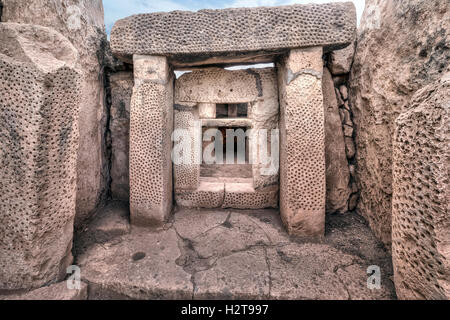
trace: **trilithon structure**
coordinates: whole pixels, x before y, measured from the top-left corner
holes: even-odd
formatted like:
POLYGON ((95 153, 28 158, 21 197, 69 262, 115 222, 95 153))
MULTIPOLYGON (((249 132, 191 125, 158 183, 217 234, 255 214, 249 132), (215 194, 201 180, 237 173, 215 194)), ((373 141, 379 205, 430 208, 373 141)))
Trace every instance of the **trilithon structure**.
POLYGON ((279 207, 282 218, 290 234, 302 237, 315 238, 324 236, 326 187, 325 182, 325 141, 323 96, 322 91, 323 53, 348 46, 354 41, 356 29, 356 11, 353 3, 335 3, 322 5, 297 5, 278 7, 247 8, 185 12, 156 13, 135 15, 116 22, 111 34, 111 47, 114 54, 121 59, 134 65, 134 86, 130 111, 130 198, 131 220, 134 225, 161 225, 167 220, 174 204, 187 207, 229 208, 250 209, 279 207), (241 162, 208 162, 208 153, 213 150, 213 159, 236 159, 239 154, 238 150, 228 150, 225 145, 240 138, 246 147, 241 156, 241 162), (226 66, 270 62, 276 66, 263 69, 227 70, 226 66), (190 71, 177 79, 173 74, 176 69, 190 71), (226 135, 229 131, 245 133, 242 137, 226 135), (178 154, 177 145, 181 143, 186 147, 178 154), (178 155, 186 161, 171 161, 178 155), (261 145, 268 146, 266 151, 261 145))

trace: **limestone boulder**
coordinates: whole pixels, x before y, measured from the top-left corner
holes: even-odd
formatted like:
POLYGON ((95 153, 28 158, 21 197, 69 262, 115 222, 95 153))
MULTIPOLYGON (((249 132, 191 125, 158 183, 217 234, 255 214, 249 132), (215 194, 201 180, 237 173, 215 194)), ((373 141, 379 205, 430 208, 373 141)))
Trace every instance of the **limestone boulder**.
POLYGON ((449 177, 449 165, 450 153, 448 145, 450 136, 450 72, 441 82, 426 87, 417 92, 411 101, 410 108, 397 118, 393 150, 393 181, 392 246, 395 282, 398 297, 402 299, 450 299, 450 225, 449 202, 450 198, 449 177))
POLYGON ((331 213, 338 212, 342 213, 347 211, 348 207, 347 203, 349 198, 350 193, 349 182, 350 176, 346 153, 344 137, 339 110, 335 93, 334 84, 330 73, 328 69, 324 67, 323 84, 323 91, 325 115, 325 149, 326 171, 326 212, 331 213))
POLYGON ((353 60, 354 55, 355 47, 354 43, 343 49, 334 51, 330 54, 328 66, 333 76, 337 76, 347 74, 350 72, 353 60))
POLYGON ((0 277, 0 289, 8 290, 36 288, 61 279, 66 275, 66 268, 72 261, 71 253, 76 199, 76 173, 78 142, 78 117, 80 105, 81 72, 77 68, 78 53, 68 40, 52 29, 33 25, 9 23, 0 23, 0 167, 0 277))
POLYGON ((3 0, 3 9, 2 22, 13 22, 39 25, 55 29, 67 38, 78 51, 80 56, 79 63, 83 73, 82 88, 82 101, 80 113, 80 133, 77 166, 77 213, 75 223, 79 225, 99 206, 106 195, 105 189, 108 181, 108 163, 106 156, 105 134, 106 130, 106 112, 104 92, 104 74, 103 63, 106 38, 102 0, 87 1, 81 0, 64 0, 60 1, 48 0, 3 0))
POLYGON ((361 194, 358 206, 358 212, 367 218, 371 227, 379 238, 389 246, 391 242, 392 173, 392 144, 395 120, 409 103, 414 93, 427 84, 434 83, 449 69, 450 53, 449 47, 450 29, 450 5, 449 1, 433 0, 428 1, 418 0, 403 1, 385 0, 368 0, 359 28, 358 43, 351 73, 349 98, 354 118, 356 137, 357 180, 361 194))

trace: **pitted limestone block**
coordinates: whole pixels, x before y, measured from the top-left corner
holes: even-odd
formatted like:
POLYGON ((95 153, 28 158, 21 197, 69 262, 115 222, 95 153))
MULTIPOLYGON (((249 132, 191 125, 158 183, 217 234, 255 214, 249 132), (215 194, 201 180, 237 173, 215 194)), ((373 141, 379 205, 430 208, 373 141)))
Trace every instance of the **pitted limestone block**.
POLYGON ((262 77, 270 77, 271 69, 267 69, 227 70, 219 68, 208 68, 204 69, 197 69, 192 72, 184 74, 176 80, 175 91, 175 100, 183 102, 220 103, 237 103, 250 102, 262 97, 262 77))
POLYGON ((78 119, 80 100, 81 72, 76 68, 78 55, 76 50, 67 39, 52 29, 32 25, 8 23, 0 23, 0 166, 0 251, 0 289, 33 289, 61 279, 66 275, 66 268, 72 261, 71 253, 76 196, 77 151, 79 146, 78 119))
POLYGON ((322 74, 323 70, 322 53, 322 48, 313 48, 292 50, 287 58, 279 66, 280 108, 280 208, 282 218, 290 234, 305 237, 323 237, 325 224, 325 198, 326 192, 325 169, 325 149, 324 114, 322 88, 322 74))
POLYGON ((409 109, 401 114, 396 121, 396 128, 393 145, 393 201, 392 224, 392 246, 395 282, 398 297, 402 299, 450 299, 450 222, 449 205, 450 201, 449 174, 450 153, 449 149, 450 135, 450 76, 446 81, 425 87, 414 96, 409 109))
POLYGON ((252 183, 225 183, 225 196, 222 208, 251 209, 278 208, 278 192, 279 190, 278 185, 275 185, 255 190, 252 183))
POLYGON ((319 46, 332 48, 345 46, 353 41, 356 30, 356 11, 352 2, 341 3, 297 5, 274 7, 236 8, 217 10, 201 10, 196 12, 180 11, 134 15, 116 22, 111 33, 111 45, 114 54, 125 60, 129 60, 133 54, 161 55, 180 54, 208 54, 228 52, 236 52, 319 46))
POLYGON ((248 146, 249 150, 249 155, 252 165, 253 187, 258 190, 273 185, 278 184, 279 178, 279 141, 278 118, 278 114, 270 121, 269 120, 264 124, 253 122, 254 126, 249 135, 249 142, 248 146))
POLYGON ((111 157, 111 191, 113 199, 129 201, 129 137, 130 115, 130 105, 134 82, 133 72, 120 72, 110 75, 111 95, 110 121, 111 143, 112 154, 111 157))
POLYGON ((107 157, 106 135, 107 111, 105 95, 105 55, 107 39, 105 30, 104 15, 102 0, 83 1, 79 0, 1 0, 4 5, 1 22, 38 25, 54 29, 68 39, 77 50, 79 54, 79 68, 82 72, 81 102, 79 116, 79 122, 83 125, 79 126, 79 142, 77 166, 77 198, 75 226, 79 227, 106 201, 109 173, 109 165, 107 157))
POLYGON ((210 103, 200 103, 198 107, 199 107, 199 118, 204 119, 215 119, 216 117, 216 104, 210 103))
POLYGON ((355 161, 357 162, 356 179, 360 192, 360 198, 356 212, 366 218, 371 228, 387 247, 391 247, 392 217, 392 154, 392 147, 396 117, 405 110, 416 91, 430 84, 436 83, 445 73, 450 71, 450 52, 449 48, 450 26, 450 1, 434 0, 410 0, 406 1, 386 0, 365 0, 366 6, 360 25, 356 51, 349 79, 349 99, 352 112, 355 132, 354 146, 349 144, 349 156, 353 153, 352 147, 356 147, 355 161))
POLYGON ((170 68, 166 58, 162 56, 155 56, 133 55, 133 63, 134 77, 136 86, 140 85, 143 82, 153 82, 162 84, 166 85, 169 80, 170 68))
POLYGON ((199 120, 198 109, 194 108, 190 110, 178 110, 175 107, 174 116, 174 140, 175 138, 172 159, 173 160, 174 186, 175 190, 195 190, 199 186, 201 157, 202 133, 199 120))
POLYGON ((349 73, 350 71, 353 60, 355 49, 354 43, 343 49, 334 51, 330 55, 329 62, 329 66, 330 72, 334 75, 332 76, 343 75, 349 73))
POLYGON ((246 128, 251 128, 252 126, 252 120, 247 118, 219 118, 217 119, 201 119, 201 124, 203 127, 214 128, 222 127, 231 128, 235 127, 246 128))
POLYGON ((189 208, 220 208, 223 204, 225 193, 224 195, 225 190, 224 183, 210 182, 205 182, 201 181, 197 190, 193 191, 186 192, 182 191, 176 191, 175 196, 177 204, 182 207, 189 208))
MULTIPOLYGON (((149 73, 149 78, 141 78, 141 84, 135 83, 131 104, 130 121, 130 207, 131 223, 135 225, 157 225, 163 223, 170 213, 172 206, 172 170, 171 153, 172 145, 171 138, 173 123, 173 74, 164 75, 159 73, 156 78, 154 73, 149 73), (169 79, 164 83, 163 79, 169 79)), ((146 66, 153 62, 158 62, 162 65, 154 65, 154 70, 166 70, 167 61, 149 56, 149 62, 143 62, 146 66)), ((138 61, 145 60, 139 57, 138 61)))

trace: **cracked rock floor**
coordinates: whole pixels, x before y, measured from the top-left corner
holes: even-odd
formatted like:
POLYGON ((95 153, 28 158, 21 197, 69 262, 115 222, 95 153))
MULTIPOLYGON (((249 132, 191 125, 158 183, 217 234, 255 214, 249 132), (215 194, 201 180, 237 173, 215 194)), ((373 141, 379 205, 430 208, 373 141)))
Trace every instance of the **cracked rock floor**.
POLYGON ((128 203, 112 202, 85 229, 78 232, 74 246, 75 263, 80 266, 82 280, 88 284, 89 299, 395 299, 395 291, 391 280, 392 274, 391 258, 380 243, 375 238, 363 219, 354 213, 327 216, 326 235, 323 241, 314 243, 297 241, 289 237, 284 230, 277 210, 194 210, 177 208, 170 222, 158 230, 130 228, 129 221, 128 203), (367 289, 367 268, 375 264, 381 268, 381 289, 367 289))

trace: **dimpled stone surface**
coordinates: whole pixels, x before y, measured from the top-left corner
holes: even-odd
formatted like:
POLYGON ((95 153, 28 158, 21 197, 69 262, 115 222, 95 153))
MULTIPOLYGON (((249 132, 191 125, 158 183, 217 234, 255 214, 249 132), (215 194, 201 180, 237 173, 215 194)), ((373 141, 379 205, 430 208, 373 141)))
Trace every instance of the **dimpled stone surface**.
POLYGON ((322 75, 323 71, 322 48, 315 47, 313 48, 292 50, 284 63, 279 65, 280 111, 280 184, 280 206, 281 216, 290 234, 310 238, 323 236, 325 221, 325 202, 326 190, 325 167, 325 144, 324 113, 322 87, 322 75))
POLYGON ((239 8, 216 10, 201 10, 197 12, 179 11, 134 15, 116 22, 111 33, 111 45, 114 54, 126 60, 130 60, 133 54, 158 54, 162 55, 173 54, 189 54, 235 52, 316 46, 334 47, 345 46, 352 42, 356 29, 356 11, 352 2, 341 3, 298 5, 275 7, 239 8))
POLYGON ((17 289, 32 289, 61 279, 65 274, 65 269, 72 259, 71 251, 75 211, 77 150, 79 145, 78 122, 78 114, 80 106, 80 89, 81 73, 76 67, 78 55, 76 50, 66 38, 52 29, 33 25, 9 23, 0 23, 0 168, 0 253, 0 289, 12 290, 17 289))
POLYGON ((450 299, 450 226, 449 203, 450 196, 449 179, 449 164, 450 156, 449 149, 450 73, 447 73, 448 80, 425 87, 414 96, 409 109, 397 118, 395 136, 393 144, 393 181, 392 246, 396 288, 400 299, 450 299))

